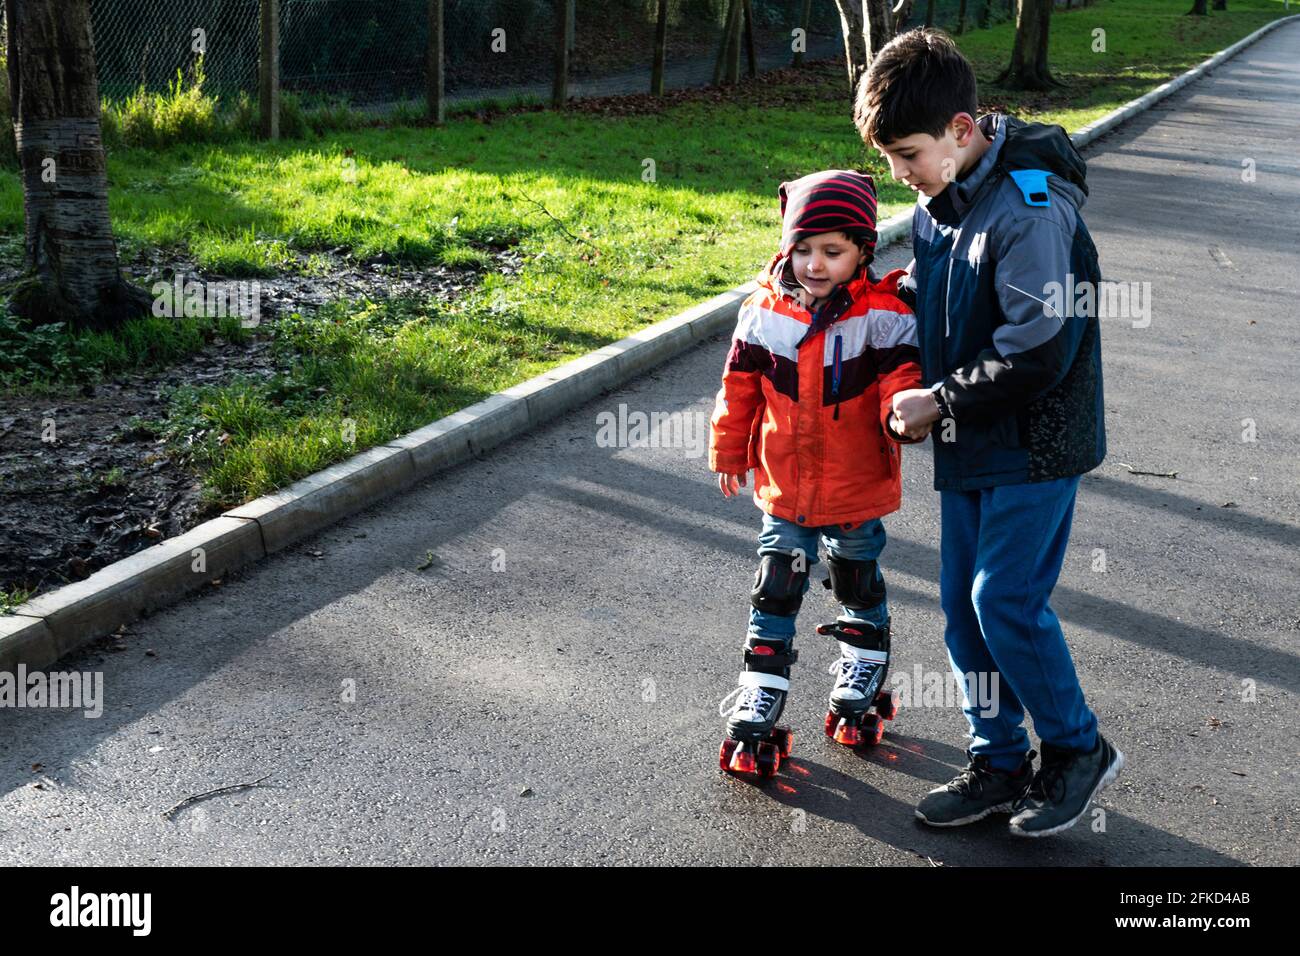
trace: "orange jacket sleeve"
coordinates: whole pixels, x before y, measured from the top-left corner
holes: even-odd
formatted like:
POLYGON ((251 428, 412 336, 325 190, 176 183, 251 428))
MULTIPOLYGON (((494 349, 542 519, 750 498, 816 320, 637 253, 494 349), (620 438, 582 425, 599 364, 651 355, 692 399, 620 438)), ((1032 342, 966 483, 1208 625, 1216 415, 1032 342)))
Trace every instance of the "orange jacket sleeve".
POLYGON ((923 387, 915 316, 911 309, 892 293, 897 281, 903 274, 901 270, 894 270, 879 283, 888 294, 880 297, 878 326, 872 330, 872 341, 877 350, 878 364, 878 386, 881 405, 880 418, 882 427, 890 439, 900 444, 915 443, 924 439, 908 439, 894 431, 889 425, 893 396, 901 391, 923 387))
MULTIPOLYGON (((751 441, 757 420, 763 410, 762 372, 751 346, 738 334, 734 339, 727 359, 710 424, 709 465, 711 471, 729 474, 743 474, 758 463, 752 456, 751 441)), ((742 307, 737 332, 746 325, 744 310, 750 305, 747 301, 742 307)))

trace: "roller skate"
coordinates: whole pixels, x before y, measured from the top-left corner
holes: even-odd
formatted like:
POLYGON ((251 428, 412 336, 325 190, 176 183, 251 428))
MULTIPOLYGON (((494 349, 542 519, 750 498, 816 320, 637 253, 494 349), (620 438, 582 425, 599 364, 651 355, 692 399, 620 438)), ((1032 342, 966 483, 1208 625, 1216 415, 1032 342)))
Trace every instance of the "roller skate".
POLYGON ((726 735, 719 752, 719 766, 725 772, 767 778, 776 775, 783 758, 788 757, 792 749, 793 735, 789 728, 775 725, 782 713, 789 688, 790 666, 797 660, 797 653, 784 641, 761 638, 750 634, 744 648, 744 669, 739 676, 739 686, 719 703, 719 715, 727 718, 726 735))
POLYGON ((896 717, 897 703, 892 693, 883 688, 887 676, 890 632, 888 620, 882 629, 865 622, 838 620, 832 624, 819 625, 816 633, 833 636, 839 643, 841 655, 829 668, 829 673, 836 675, 824 724, 824 734, 844 746, 876 745, 882 739, 886 722, 896 717))

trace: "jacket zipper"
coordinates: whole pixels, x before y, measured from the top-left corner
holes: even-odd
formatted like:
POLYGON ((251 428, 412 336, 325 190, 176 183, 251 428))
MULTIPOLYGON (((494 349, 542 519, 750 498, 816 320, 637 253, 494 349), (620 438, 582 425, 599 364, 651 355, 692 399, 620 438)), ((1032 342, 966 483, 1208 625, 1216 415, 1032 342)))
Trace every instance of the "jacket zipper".
POLYGON ((953 262, 950 257, 947 272, 947 278, 945 286, 945 339, 951 335, 950 329, 949 306, 951 279, 951 274, 953 262))
POLYGON ((839 393, 841 374, 841 355, 842 335, 837 334, 835 338, 834 349, 832 384, 832 394, 835 398, 835 405, 833 419, 838 421, 839 415, 839 393))

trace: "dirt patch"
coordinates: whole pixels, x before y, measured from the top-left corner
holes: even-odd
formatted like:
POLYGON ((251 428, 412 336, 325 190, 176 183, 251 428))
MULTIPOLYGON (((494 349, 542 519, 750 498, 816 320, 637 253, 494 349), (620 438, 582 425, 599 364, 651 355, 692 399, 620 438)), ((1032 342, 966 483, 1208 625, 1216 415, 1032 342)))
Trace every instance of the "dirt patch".
POLYGON ((673 107, 691 103, 718 104, 749 104, 769 108, 785 106, 796 108, 806 107, 810 100, 844 99, 848 110, 848 82, 842 58, 809 60, 800 68, 789 67, 762 72, 756 77, 743 76, 737 84, 668 90, 658 97, 648 93, 576 98, 567 104, 566 109, 573 112, 623 116, 657 114, 673 107))
MULTIPOLYGON (((471 269, 404 267, 384 254, 359 262, 340 249, 313 257, 317 275, 286 273, 260 280, 262 321, 251 340, 236 343, 217 338, 201 351, 170 367, 117 376, 50 395, 0 395, 0 591, 30 590, 34 595, 85 577, 100 568, 181 533, 214 516, 221 510, 201 493, 202 477, 182 449, 171 448, 140 422, 166 420, 170 393, 176 386, 221 384, 241 375, 267 378, 288 369, 277 363, 271 337, 277 315, 310 311, 330 301, 389 298, 458 299, 479 284, 481 273, 471 269)), ((154 250, 123 264, 124 272, 147 287, 177 274, 213 283, 226 277, 199 271, 187 257, 154 250)), ((492 268, 511 275, 522 263, 516 251, 492 252, 492 268)))

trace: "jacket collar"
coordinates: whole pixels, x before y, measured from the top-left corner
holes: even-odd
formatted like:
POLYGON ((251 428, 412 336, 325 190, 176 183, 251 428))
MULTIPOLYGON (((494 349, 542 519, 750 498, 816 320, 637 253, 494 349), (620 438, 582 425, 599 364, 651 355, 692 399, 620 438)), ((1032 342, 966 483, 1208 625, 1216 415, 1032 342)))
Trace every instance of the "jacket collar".
POLYGON ((934 197, 921 197, 919 202, 936 221, 948 225, 954 225, 962 219, 974 203, 998 163, 1007 134, 1007 126, 1004 115, 995 113, 982 116, 976 121, 982 133, 993 141, 973 169, 961 180, 951 182, 942 193, 934 197))
MULTIPOLYGON (((861 268, 851 279, 835 288, 830 298, 811 314, 810 327, 804 339, 839 320, 849 308, 865 294, 872 284, 869 263, 861 268)), ((794 277, 791 258, 777 253, 757 279, 758 283, 778 297, 793 297, 793 291, 799 287, 794 277)))

